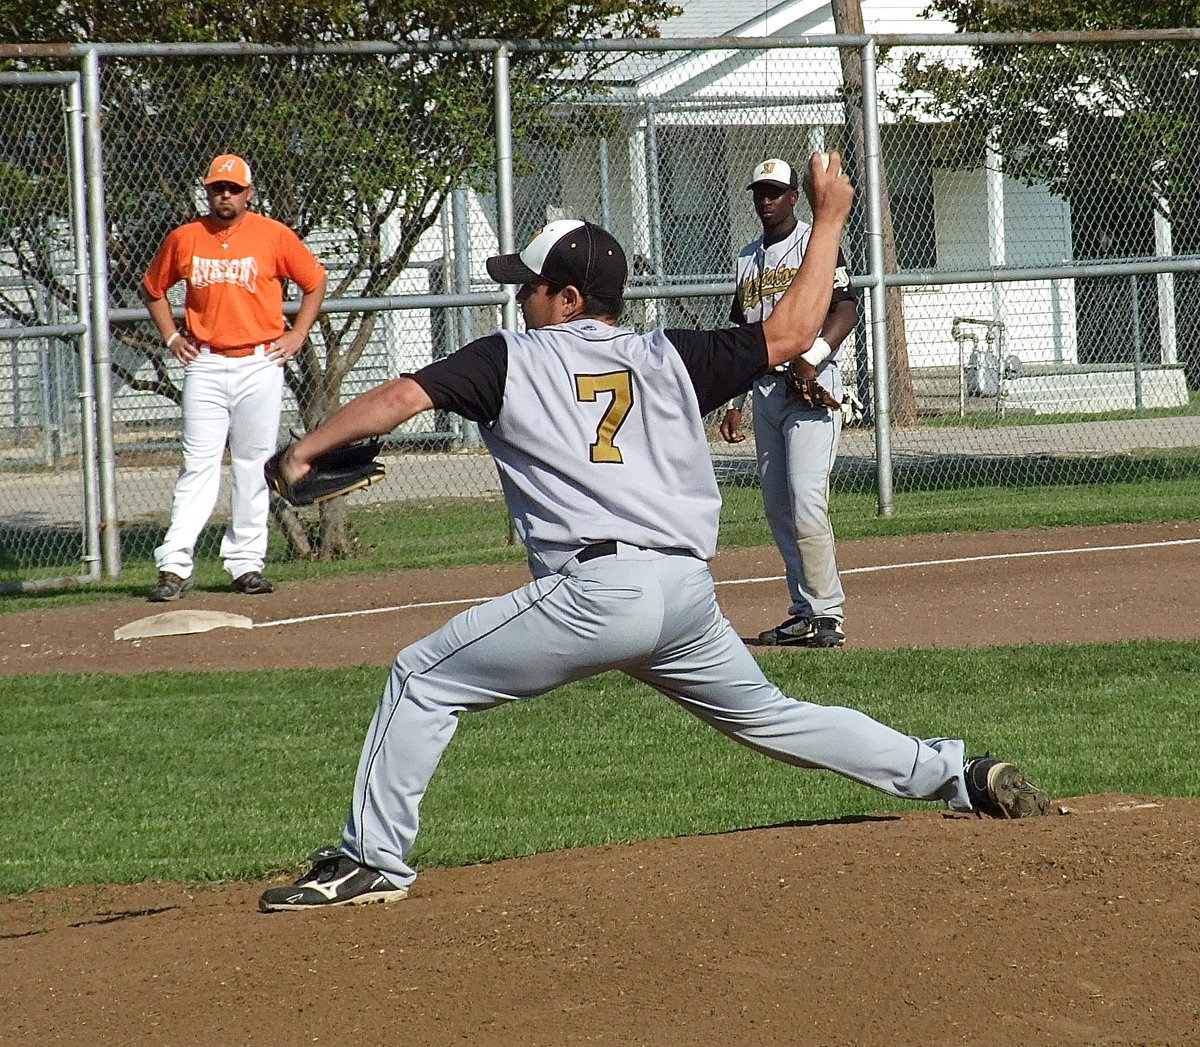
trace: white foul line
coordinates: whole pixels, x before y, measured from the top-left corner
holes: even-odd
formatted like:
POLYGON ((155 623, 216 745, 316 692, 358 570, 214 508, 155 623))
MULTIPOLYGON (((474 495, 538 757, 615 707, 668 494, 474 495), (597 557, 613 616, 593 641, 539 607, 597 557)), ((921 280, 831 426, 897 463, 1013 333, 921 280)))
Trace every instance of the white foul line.
MULTIPOLYGON (((905 568, 924 567, 1002 559, 1009 559, 1107 551, 1117 551, 1146 548, 1153 548, 1200 543, 1200 538, 1106 546, 1004 553, 890 564, 853 568, 839 569, 840 574, 870 573, 905 568)), ((785 575, 779 575, 747 579, 728 580, 717 584, 736 585, 783 580, 785 575)))
MULTIPOLYGON (((839 570, 843 575, 994 560, 1164 547, 1200 543, 1199 538, 1133 544, 1003 553, 869 566, 839 570)), ((330 613, 254 623, 252 628, 265 628, 338 618, 387 613, 405 610, 478 604, 496 597, 482 597, 417 603, 330 613)), ((777 575, 743 579, 717 580, 716 585, 741 585, 780 581, 786 576, 777 575)))
POLYGON ((417 603, 330 613, 271 621, 254 623, 252 628, 263 628, 301 623, 329 619, 374 614, 388 613, 401 610, 483 603, 495 597, 480 597, 454 600, 417 603))

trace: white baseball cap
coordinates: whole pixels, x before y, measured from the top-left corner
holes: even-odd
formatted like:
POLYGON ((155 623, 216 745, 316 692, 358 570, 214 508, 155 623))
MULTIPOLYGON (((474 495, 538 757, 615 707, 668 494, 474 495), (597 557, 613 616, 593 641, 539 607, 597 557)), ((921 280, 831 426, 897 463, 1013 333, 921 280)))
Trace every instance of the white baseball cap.
POLYGON ((797 190, 799 184, 797 174, 787 161, 777 158, 770 158, 763 161, 755 168, 750 182, 746 189, 751 189, 758 183, 775 185, 788 189, 797 190))

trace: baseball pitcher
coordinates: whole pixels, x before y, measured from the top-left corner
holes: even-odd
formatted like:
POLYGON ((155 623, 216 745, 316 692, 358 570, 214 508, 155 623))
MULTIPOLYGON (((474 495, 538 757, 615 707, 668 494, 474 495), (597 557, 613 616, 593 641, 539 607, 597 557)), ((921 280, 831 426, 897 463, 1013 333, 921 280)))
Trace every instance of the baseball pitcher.
POLYGON ((840 234, 854 194, 835 153, 829 169, 814 178, 815 221, 804 263, 766 321, 718 331, 657 330, 645 335, 618 326, 627 271, 624 250, 608 232, 585 221, 565 220, 547 225, 520 253, 489 258, 488 273, 498 282, 517 285, 526 332, 496 332, 413 374, 402 376, 361 395, 291 447, 279 465, 287 483, 302 479, 315 457, 388 430, 423 410, 451 410, 478 422, 500 472, 510 513, 526 546, 533 581, 507 595, 467 610, 398 654, 364 744, 342 840, 311 855, 312 868, 292 884, 269 888, 259 899, 262 910, 307 910, 404 898, 417 873, 407 859, 417 833, 420 801, 462 714, 536 697, 562 684, 615 668, 648 685, 727 736, 772 758, 803 768, 825 768, 896 796, 942 802, 953 808, 1005 817, 1045 813, 1049 801, 1014 765, 986 757, 967 762, 959 739, 914 739, 853 710, 794 701, 768 680, 719 609, 707 561, 715 554, 720 502, 702 418, 772 368, 811 346, 827 311, 840 234))

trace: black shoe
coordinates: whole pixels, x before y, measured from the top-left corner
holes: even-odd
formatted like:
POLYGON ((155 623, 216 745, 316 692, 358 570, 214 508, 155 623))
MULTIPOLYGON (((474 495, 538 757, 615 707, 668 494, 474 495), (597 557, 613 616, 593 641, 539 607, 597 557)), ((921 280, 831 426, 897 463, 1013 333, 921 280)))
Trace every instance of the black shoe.
POLYGON ((182 594, 192 588, 192 581, 190 577, 185 579, 175 573, 163 571, 159 573, 157 585, 149 594, 147 598, 149 602, 172 602, 180 599, 182 594))
POLYGON ((788 619, 776 627, 764 631, 758 635, 758 643, 765 645, 806 645, 812 633, 810 619, 798 616, 788 619))
POLYGON ((267 594, 273 592, 275 587, 273 582, 257 571, 251 571, 241 575, 232 582, 231 588, 233 592, 252 595, 267 594))
POLYGON ((973 808, 978 814, 998 818, 1012 819, 1047 815, 1051 812, 1048 794, 1028 781, 1016 765, 991 758, 990 754, 970 759, 964 764, 964 775, 969 799, 973 808))
POLYGON ((775 628, 760 633, 757 643, 774 646, 795 646, 819 648, 830 648, 843 646, 846 638, 839 619, 826 616, 809 619, 799 616, 788 619, 775 628))
POLYGON ((407 897, 407 890, 395 886, 377 871, 356 862, 334 845, 321 849, 308 856, 314 867, 293 884, 270 888, 261 895, 259 905, 261 911, 296 911, 336 906, 398 901, 407 897))
POLYGON ((806 646, 818 648, 829 648, 840 647, 844 644, 846 637, 840 620, 832 617, 815 617, 811 623, 810 636, 806 646))

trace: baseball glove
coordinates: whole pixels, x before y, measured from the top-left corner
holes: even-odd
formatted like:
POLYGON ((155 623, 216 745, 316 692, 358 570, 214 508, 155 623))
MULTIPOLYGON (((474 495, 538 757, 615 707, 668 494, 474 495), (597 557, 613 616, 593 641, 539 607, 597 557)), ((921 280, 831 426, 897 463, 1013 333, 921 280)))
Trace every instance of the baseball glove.
POLYGON ((788 363, 785 373, 785 380, 790 396, 798 400, 808 409, 840 411, 843 405, 814 378, 803 377, 798 370, 795 359, 788 363))
POLYGON ((280 472, 280 463, 287 449, 276 452, 263 467, 268 488, 292 506, 305 506, 326 501, 370 485, 384 478, 386 471, 384 464, 375 458, 381 448, 377 437, 352 443, 317 457, 311 462, 309 472, 294 483, 289 483, 280 472))

